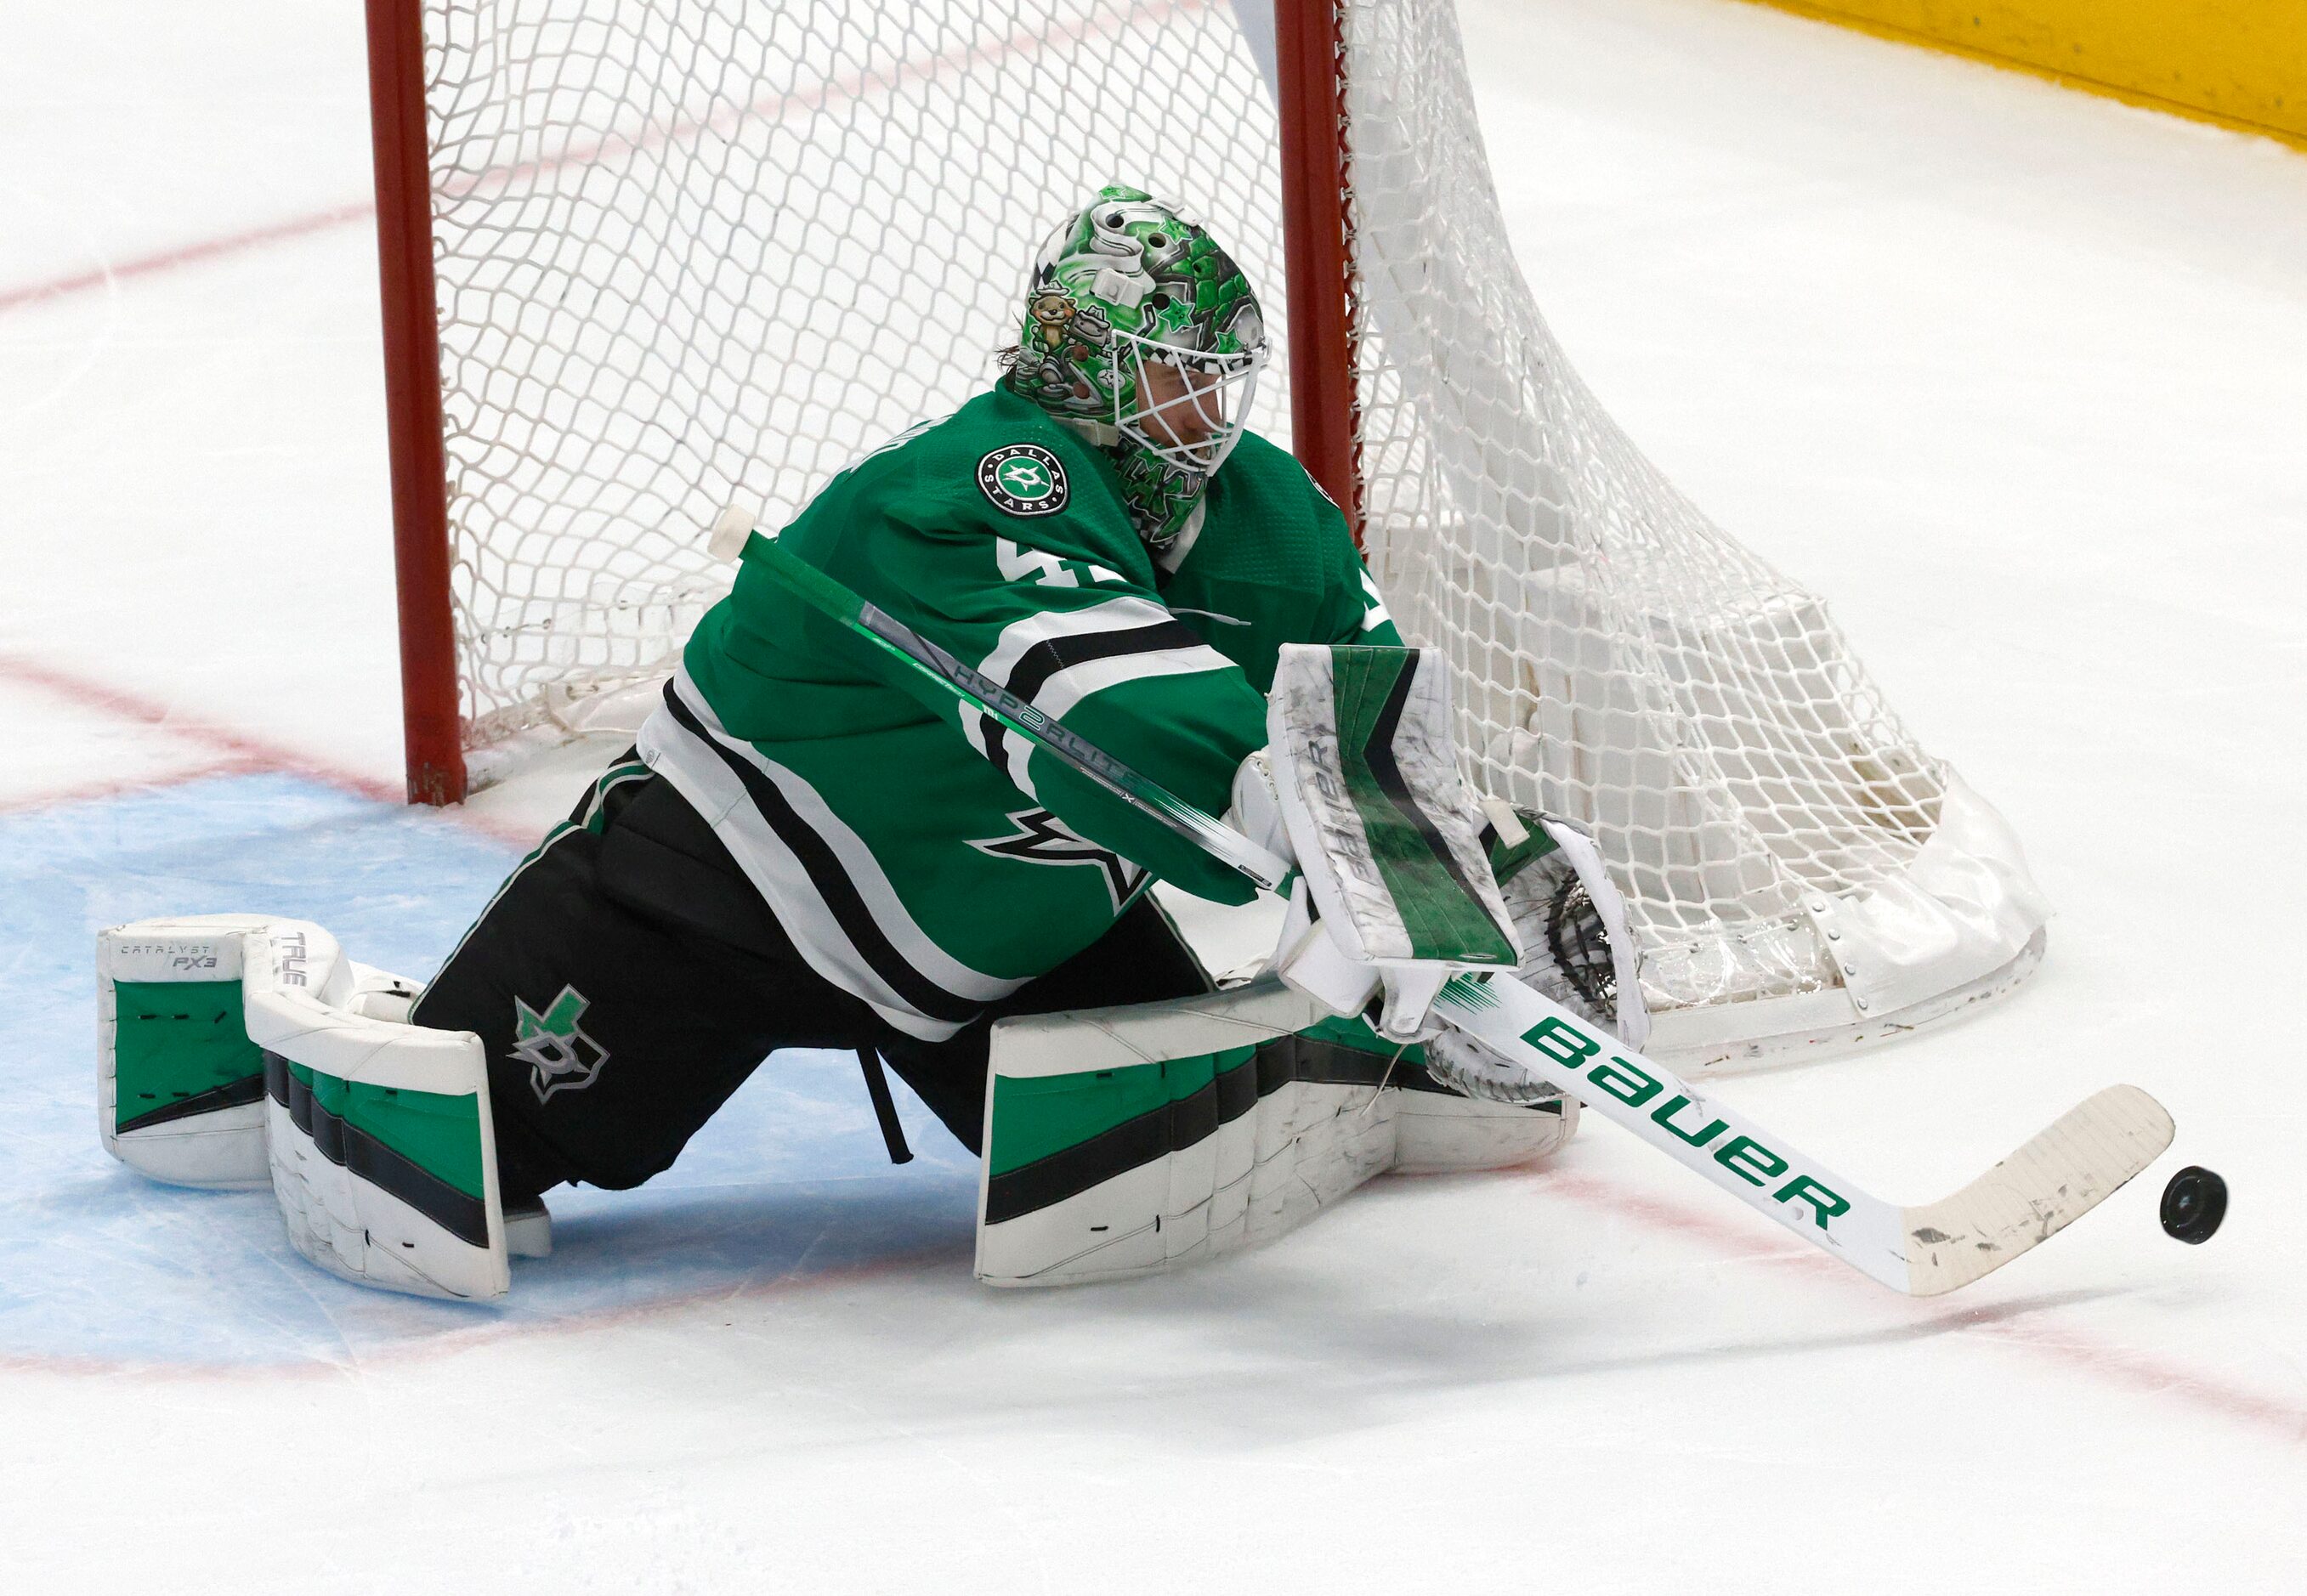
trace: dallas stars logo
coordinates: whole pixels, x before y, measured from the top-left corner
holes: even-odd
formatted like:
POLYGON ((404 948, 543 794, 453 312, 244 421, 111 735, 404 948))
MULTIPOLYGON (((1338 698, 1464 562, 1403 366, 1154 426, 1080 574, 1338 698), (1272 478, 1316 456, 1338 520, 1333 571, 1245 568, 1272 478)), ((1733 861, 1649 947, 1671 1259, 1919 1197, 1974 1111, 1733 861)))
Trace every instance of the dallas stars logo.
POLYGON ((991 502, 1008 514, 1021 516, 1051 515, 1064 508, 1070 491, 1061 464, 1051 452, 1034 445, 1018 444, 994 450, 982 457, 977 470, 977 482, 991 502))
POLYGON ((542 1016, 516 995, 516 1037, 510 1055, 531 1066, 530 1085, 540 1103, 562 1089, 579 1089, 590 1085, 611 1055, 579 1025, 589 1001, 571 986, 565 986, 542 1016))
POLYGON ((1036 807, 1005 815, 1017 830, 1002 838, 970 841, 970 846, 986 853, 1042 866, 1093 866, 1101 870, 1115 909, 1119 910, 1145 875, 1143 871, 1117 854, 1071 831, 1049 810, 1036 807))
POLYGON ((1015 497, 1036 501, 1046 494, 1051 485, 1049 474, 1038 463, 1028 459, 1013 459, 998 468, 996 477, 1015 497))

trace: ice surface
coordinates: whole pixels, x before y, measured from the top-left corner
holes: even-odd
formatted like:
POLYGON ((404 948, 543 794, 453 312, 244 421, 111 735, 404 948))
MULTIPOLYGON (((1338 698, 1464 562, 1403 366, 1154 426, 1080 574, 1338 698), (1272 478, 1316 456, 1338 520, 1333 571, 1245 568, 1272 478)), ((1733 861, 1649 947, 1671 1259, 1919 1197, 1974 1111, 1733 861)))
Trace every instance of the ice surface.
POLYGON ((93 1136, 90 946, 99 924, 160 909, 276 909, 320 919, 364 960, 424 974, 542 818, 570 801, 589 753, 450 818, 384 806, 399 761, 372 245, 355 208, 368 187, 359 8, 262 0, 202 10, 39 0, 13 7, 0 61, 0 1467, 8 1585, 81 1592, 1152 1590, 1651 1592, 1728 1578, 1797 1592, 2307 1589, 2307 1166, 2297 1144, 2307 548, 2307 159, 2281 148, 1720 0, 1462 0, 1489 140, 1525 272, 1588 381, 1698 502, 1793 576, 1826 593, 1905 717, 2010 815, 2062 915, 2031 988, 1967 1025, 1829 1066, 1724 1082, 1724 1096, 1898 1199, 1942 1196, 2099 1085, 2130 1079, 2172 1107, 2181 1136, 2166 1163, 2044 1249, 1949 1302, 1914 1305, 1837 1271, 1601 1126, 1541 1174, 1379 1182, 1280 1245, 1177 1278, 1054 1294, 988 1293, 967 1277, 971 1165, 905 1100, 922 1161, 891 1171, 846 1060, 781 1055, 660 1183, 556 1199, 559 1247, 494 1310, 399 1302, 338 1284, 288 1257, 262 1199, 163 1191, 111 1165, 93 1136), (2155 1226, 2160 1181, 2184 1161, 2225 1172, 2235 1208, 2211 1244, 2182 1249, 2155 1226), (286 227, 281 236, 165 265, 187 247, 286 227))

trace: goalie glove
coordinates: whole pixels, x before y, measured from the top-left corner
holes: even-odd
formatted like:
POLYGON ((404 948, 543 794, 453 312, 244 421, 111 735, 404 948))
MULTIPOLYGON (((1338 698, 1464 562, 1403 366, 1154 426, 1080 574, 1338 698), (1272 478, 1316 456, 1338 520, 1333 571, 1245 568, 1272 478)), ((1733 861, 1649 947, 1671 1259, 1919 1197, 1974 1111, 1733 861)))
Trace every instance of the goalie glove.
MULTIPOLYGON (((1516 974, 1525 984, 1587 1021, 1610 1030, 1623 1045, 1638 1051, 1648 1040, 1650 1020, 1641 992, 1639 944, 1626 920, 1624 900, 1607 875, 1598 849, 1582 829, 1564 819, 1486 798, 1491 862, 1524 955, 1516 974)), ((1426 1043, 1427 1067, 1437 1080, 1471 1098, 1528 1104, 1559 1096, 1557 1089, 1461 1032, 1447 1031, 1426 1043)))

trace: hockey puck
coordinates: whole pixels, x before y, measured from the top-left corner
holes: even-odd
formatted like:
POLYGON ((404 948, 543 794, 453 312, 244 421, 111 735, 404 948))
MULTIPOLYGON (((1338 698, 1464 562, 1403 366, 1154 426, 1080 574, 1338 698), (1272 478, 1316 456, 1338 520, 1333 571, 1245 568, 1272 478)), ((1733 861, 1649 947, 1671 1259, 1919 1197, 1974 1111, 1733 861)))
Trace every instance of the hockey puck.
POLYGON ((2161 1199, 2160 1218, 2164 1229, 2171 1236, 2187 1244, 2201 1244, 2218 1230, 2227 1208, 2228 1190, 2223 1177, 2206 1168, 2191 1165, 2179 1171, 2167 1184, 2161 1199))

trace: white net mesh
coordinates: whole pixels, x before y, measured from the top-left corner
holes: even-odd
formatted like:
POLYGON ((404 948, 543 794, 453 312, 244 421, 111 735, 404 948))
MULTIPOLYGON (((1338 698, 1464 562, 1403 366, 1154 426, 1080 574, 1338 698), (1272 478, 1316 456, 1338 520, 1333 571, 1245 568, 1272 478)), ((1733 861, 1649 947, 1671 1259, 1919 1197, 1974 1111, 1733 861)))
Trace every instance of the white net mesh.
MULTIPOLYGON (((1178 198, 1229 244, 1278 313, 1282 278, 1273 102, 1223 0, 427 0, 428 73, 455 592, 469 742, 478 747, 562 713, 571 699, 661 672, 727 580, 701 537, 722 504, 744 498, 780 522, 854 456, 984 388, 1014 330, 1025 265, 1053 220, 1116 179, 1178 198)), ((1592 823, 1628 893, 1651 956, 1645 987, 1668 1011, 1832 988, 1842 977, 1803 899, 1859 892, 1905 870, 1937 822, 1946 773, 1906 737, 1816 602, 1717 531, 1636 452, 1567 367, 1520 277, 1497 209, 1449 0, 1359 0, 1345 11, 1363 485, 1370 559, 1408 632, 1452 655, 1467 748, 1485 788, 1592 823)), ((1286 350, 1251 424, 1286 445, 1286 350)))
POLYGON ((1907 735, 1816 601, 1716 528, 1641 455, 1572 371, 1522 280, 1497 207, 1449 0, 1384 0, 1346 12, 1367 547, 1404 630, 1446 650, 1456 665, 1462 741, 1487 790, 1587 821, 1622 876, 1649 952, 1648 984, 1668 1006, 1739 1001, 1840 985, 1840 975, 1801 905, 1805 892, 1841 896, 1903 870, 1934 827, 1944 773, 1907 735))
MULTIPOLYGON (((545 718, 570 697, 661 671, 727 579, 699 535, 723 504, 745 497, 775 525, 853 457, 917 420, 948 412, 992 380, 994 349, 1013 338, 1026 269, 1048 227, 1111 180, 1129 181, 1195 206, 1262 284, 1282 282, 1273 110, 1224 0, 433 0, 428 8, 428 83, 456 604, 470 746, 483 747, 545 718)), ((1253 425, 1283 431, 1279 397, 1253 425)))

